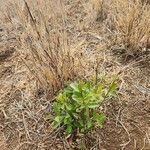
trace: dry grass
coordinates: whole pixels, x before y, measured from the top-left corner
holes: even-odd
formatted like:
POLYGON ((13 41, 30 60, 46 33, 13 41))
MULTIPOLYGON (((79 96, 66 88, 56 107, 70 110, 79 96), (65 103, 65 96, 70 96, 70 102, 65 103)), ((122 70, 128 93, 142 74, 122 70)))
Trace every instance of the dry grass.
MULTIPOLYGON (((73 80, 77 74, 76 66, 78 61, 75 62, 75 58, 70 50, 70 46, 66 31, 66 15, 64 9, 63 3, 60 1, 56 2, 52 1, 38 1, 36 2, 24 1, 24 6, 20 7, 21 4, 17 3, 10 3, 10 6, 17 10, 12 12, 13 13, 8 13, 8 18, 10 18, 11 23, 15 25, 19 25, 22 33, 18 39, 19 43, 19 47, 18 52, 20 53, 21 57, 20 57, 25 64, 31 72, 36 78, 39 82, 41 87, 52 95, 62 87, 66 81, 73 80), (19 16, 17 18, 13 16, 19 16)), ((12 9, 9 10, 12 11, 12 9)))
POLYGON ((94 22, 96 20, 103 21, 104 20, 106 16, 105 11, 104 1, 102 0, 90 0, 89 4, 87 8, 87 12, 88 12, 90 17, 88 18, 90 18, 90 22, 94 22))
POLYGON ((135 67, 136 61, 123 65, 116 60, 122 55, 112 56, 111 49, 115 51, 124 51, 129 55, 134 55, 140 51, 141 56, 144 51, 147 51, 146 56, 145 63, 149 65, 149 49, 150 27, 148 26, 150 23, 150 5, 144 1, 136 0, 132 1, 126 0, 90 0, 88 4, 86 0, 43 0, 28 0, 24 1, 18 0, 12 1, 8 0, 3 2, 6 4, 3 11, 0 12, 5 32, 0 35, 0 59, 4 60, 0 62, 0 149, 5 149, 9 150, 18 149, 36 149, 40 150, 53 149, 73 149, 79 147, 82 138, 85 138, 87 149, 149 149, 150 142, 149 123, 149 113, 150 105, 149 101, 150 95, 149 89, 150 87, 149 68, 143 69, 135 67), (104 103, 104 107, 100 108, 107 116, 106 123, 102 129, 96 128, 92 130, 84 137, 78 137, 76 143, 65 139, 61 131, 61 127, 57 130, 52 130, 51 123, 44 120, 47 113, 51 112, 52 98, 55 92, 62 88, 65 82, 72 80, 94 76, 95 68, 102 75, 107 75, 111 78, 114 74, 118 74, 119 78, 117 96, 115 100, 104 103), (11 48, 16 49, 11 52, 11 48))
MULTIPOLYGON (((140 53, 147 50, 150 46, 150 25, 149 27, 150 21, 150 15, 149 17, 150 11, 150 6, 146 1, 136 0, 132 1, 126 0, 113 0, 105 1, 95 0, 94 3, 95 9, 92 10, 97 10, 97 14, 107 14, 107 17, 105 17, 104 24, 108 33, 110 33, 111 37, 109 36, 112 42, 111 41, 112 48, 118 52, 117 49, 119 49, 125 51, 127 55, 137 55, 137 53, 140 53), (103 7, 99 7, 98 3, 103 4, 103 7), (100 8, 98 11, 97 7, 97 5, 99 9, 100 8)), ((101 18, 103 18, 102 15, 101 18)))
POLYGON ((132 54, 138 53, 137 52, 137 50, 140 50, 144 48, 148 48, 150 44, 150 25, 149 27, 150 21, 150 16, 149 18, 150 10, 150 6, 146 4, 143 4, 139 1, 141 0, 137 0, 129 2, 128 0, 123 1, 121 0, 117 1, 113 1, 110 9, 110 17, 112 21, 111 23, 110 21, 110 27, 111 25, 113 29, 114 27, 114 37, 116 37, 116 43, 114 44, 123 45, 125 49, 129 50, 128 52, 132 54))

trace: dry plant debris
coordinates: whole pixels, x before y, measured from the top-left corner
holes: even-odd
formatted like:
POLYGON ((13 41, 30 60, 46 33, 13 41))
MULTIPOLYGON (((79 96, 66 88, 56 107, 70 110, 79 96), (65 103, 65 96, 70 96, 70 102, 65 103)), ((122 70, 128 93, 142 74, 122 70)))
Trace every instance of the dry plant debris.
POLYGON ((9 150, 31 150, 79 149, 82 144, 82 138, 86 143, 86 149, 93 150, 105 149, 106 150, 132 149, 137 150, 150 150, 150 45, 150 5, 148 0, 136 0, 132 1, 126 0, 89 0, 91 1, 83 0, 44 0, 46 1, 38 0, 5 0, 7 1, 0 0, 1 5, 0 8, 0 149, 9 150), (117 96, 111 101, 106 101, 99 110, 107 114, 107 119, 103 128, 94 128, 84 136, 79 135, 75 144, 64 137, 62 133, 62 128, 54 130, 49 122, 44 119, 47 114, 51 112, 52 98, 56 91, 63 87, 64 82, 71 80, 92 78, 96 67, 101 76, 105 75, 109 78, 117 74, 119 79, 118 83, 117 96))

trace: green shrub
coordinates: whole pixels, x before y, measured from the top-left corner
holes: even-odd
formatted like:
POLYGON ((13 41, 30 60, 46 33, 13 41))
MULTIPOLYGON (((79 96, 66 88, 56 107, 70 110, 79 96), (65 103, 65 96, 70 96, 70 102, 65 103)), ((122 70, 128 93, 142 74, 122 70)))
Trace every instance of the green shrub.
POLYGON ((55 101, 53 104, 53 110, 54 114, 53 119, 53 124, 56 129, 59 125, 64 125, 66 133, 69 134, 73 133, 73 131, 85 132, 96 124, 99 126, 102 126, 102 124, 105 119, 105 115, 102 113, 98 113, 98 111, 96 111, 96 107, 97 108, 101 105, 105 98, 113 95, 115 91, 115 84, 113 81, 110 85, 106 86, 106 84, 102 83, 98 83, 96 84, 92 82, 88 81, 80 81, 72 83, 64 88, 64 90, 60 91, 58 95, 56 96, 55 101))

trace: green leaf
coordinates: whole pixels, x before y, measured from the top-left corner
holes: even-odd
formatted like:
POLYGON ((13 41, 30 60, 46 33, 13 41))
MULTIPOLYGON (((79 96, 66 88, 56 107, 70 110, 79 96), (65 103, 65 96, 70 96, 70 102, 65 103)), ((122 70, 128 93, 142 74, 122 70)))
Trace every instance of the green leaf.
MULTIPOLYGON (((79 129, 80 132, 86 132, 86 130, 90 129, 95 123, 100 126, 101 126, 105 119, 105 115, 94 112, 96 108, 100 106, 102 101, 105 99, 105 96, 111 96, 114 94, 116 86, 115 85, 115 81, 112 82, 108 89, 107 87, 108 83, 104 82, 106 80, 101 80, 101 82, 95 85, 93 81, 82 81, 71 83, 70 85, 66 85, 64 89, 56 96, 55 100, 56 100, 53 104, 52 109, 54 113, 53 122, 54 127, 57 127, 61 125, 64 125, 67 134, 71 134, 75 128, 75 130, 79 129)), ((52 117, 49 115, 48 119, 52 117)))
POLYGON ((93 112, 93 120, 97 122, 96 123, 100 126, 102 126, 103 123, 105 119, 106 118, 104 114, 100 114, 96 112, 93 112))
POLYGON ((72 105, 70 104, 65 104, 67 110, 70 111, 72 110, 72 105))
POLYGON ((93 108, 91 109, 96 108, 100 106, 97 104, 91 104, 87 107, 89 108, 93 108))
POLYGON ((95 93, 97 94, 101 94, 101 93, 103 89, 103 84, 102 83, 98 83, 95 87, 95 93))
MULTIPOLYGON (((77 119, 79 118, 79 115, 76 113, 72 113, 74 118, 77 119)), ((80 112, 80 111, 79 110, 79 112, 80 112)))
POLYGON ((80 118, 78 120, 79 126, 77 127, 82 128, 84 127, 84 125, 83 120, 80 118))
POLYGON ((72 124, 72 119, 70 115, 68 114, 67 114, 64 119, 64 124, 69 125, 67 124, 72 124))
POLYGON ((109 87, 108 91, 106 95, 107 96, 105 97, 114 96, 116 88, 116 85, 114 80, 109 87))
POLYGON ((61 104, 57 102, 55 102, 53 103, 53 107, 52 107, 54 112, 55 112, 56 115, 59 115, 60 114, 61 104))
POLYGON ((80 113, 82 111, 81 108, 77 108, 76 111, 78 113, 80 113))
POLYGON ((54 119, 54 121, 59 123, 60 122, 63 120, 63 116, 56 116, 54 119))
POLYGON ((60 102, 64 103, 66 99, 65 93, 60 93, 56 96, 56 100, 60 102))
POLYGON ((91 83, 90 82, 86 82, 84 86, 83 85, 82 90, 86 92, 86 93, 90 92, 91 88, 91 83))
POLYGON ((80 91, 79 87, 77 83, 71 83, 70 86, 75 92, 80 92, 80 91))
POLYGON ((87 127, 88 129, 92 127, 93 126, 92 121, 92 119, 88 119, 87 123, 87 127))
POLYGON ((54 120, 52 124, 54 128, 56 128, 63 122, 63 118, 65 117, 62 116, 58 116, 54 117, 54 120))
POLYGON ((65 92, 67 96, 69 96, 73 93, 73 89, 70 87, 68 87, 64 89, 64 93, 65 92))
POLYGON ((82 104, 82 100, 84 100, 76 94, 73 94, 72 97, 73 100, 79 104, 82 104))
POLYGON ((68 123, 66 130, 67 134, 68 134, 72 133, 73 130, 71 125, 69 124, 68 123))

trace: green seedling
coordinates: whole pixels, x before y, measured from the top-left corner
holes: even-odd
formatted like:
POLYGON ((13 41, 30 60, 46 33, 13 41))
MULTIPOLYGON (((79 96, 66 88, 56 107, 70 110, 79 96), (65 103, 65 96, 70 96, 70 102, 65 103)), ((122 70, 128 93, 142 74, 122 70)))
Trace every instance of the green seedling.
POLYGON ((53 126, 56 128, 62 125, 64 125, 65 130, 67 135, 71 134, 75 131, 80 131, 78 132, 84 133, 95 125, 102 126, 103 123, 106 117, 103 113, 99 113, 98 111, 98 107, 100 107, 102 103, 105 99, 107 97, 113 96, 115 91, 115 84, 114 80, 110 85, 107 85, 103 83, 95 83, 91 81, 77 81, 79 82, 74 82, 68 85, 61 91, 58 94, 55 98, 55 102, 54 102, 52 107, 54 115, 52 118, 53 120, 53 126))

